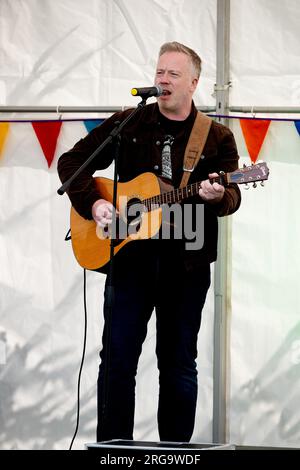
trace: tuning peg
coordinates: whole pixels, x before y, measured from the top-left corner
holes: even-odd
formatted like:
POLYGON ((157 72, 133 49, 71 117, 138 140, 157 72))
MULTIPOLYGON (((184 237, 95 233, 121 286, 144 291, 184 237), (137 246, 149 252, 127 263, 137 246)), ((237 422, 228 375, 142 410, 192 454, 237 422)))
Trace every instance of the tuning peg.
POLYGON ((246 184, 245 182, 244 189, 247 190, 250 188, 250 187, 247 182, 246 184))
POLYGON ((256 182, 253 183, 253 188, 256 188, 257 186, 256 182))
POLYGON ((264 186, 264 181, 261 181, 260 184, 263 188, 264 186))
POLYGON ((243 168, 247 168, 247 166, 244 162, 243 167, 243 168))

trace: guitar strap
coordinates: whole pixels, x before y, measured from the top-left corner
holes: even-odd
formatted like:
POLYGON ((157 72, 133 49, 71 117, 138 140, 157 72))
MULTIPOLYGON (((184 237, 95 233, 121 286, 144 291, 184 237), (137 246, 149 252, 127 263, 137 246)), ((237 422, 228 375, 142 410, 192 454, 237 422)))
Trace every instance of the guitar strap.
POLYGON ((189 179, 191 174, 196 166, 199 160, 201 155, 208 136, 209 131, 212 123, 212 119, 204 114, 202 112, 198 111, 187 145, 185 151, 184 159, 183 164, 183 173, 180 185, 179 187, 182 188, 187 185, 189 179))

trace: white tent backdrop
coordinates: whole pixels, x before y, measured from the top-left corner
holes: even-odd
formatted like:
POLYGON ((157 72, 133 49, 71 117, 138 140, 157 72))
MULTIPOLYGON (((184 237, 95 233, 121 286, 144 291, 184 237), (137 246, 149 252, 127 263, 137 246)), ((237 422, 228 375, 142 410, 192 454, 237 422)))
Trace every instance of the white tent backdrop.
MULTIPOLYGON (((59 197, 56 192, 60 184, 56 172, 56 165, 59 155, 87 133, 83 121, 62 123, 54 160, 49 170, 41 148, 30 122, 11 123, 1 155, 0 172, 0 447, 4 449, 68 449, 75 427, 77 378, 81 357, 84 327, 83 294, 83 271, 75 262, 70 244, 63 239, 69 227, 69 202, 67 196, 59 197)), ((300 174, 300 139, 293 122, 272 121, 259 157, 268 162, 271 172, 267 187, 243 192, 242 208, 232 217, 232 262, 230 328, 230 353, 227 422, 227 440, 238 444, 280 446, 298 446, 300 437, 300 416, 298 406, 300 391, 300 301, 298 281, 300 269, 298 199, 298 185, 300 174)), ((0 105, 39 106, 123 106, 136 104, 136 99, 130 96, 131 87, 152 85, 158 48, 164 41, 177 40, 197 49, 203 60, 203 72, 195 99, 196 105, 215 105, 213 91, 216 73, 216 0, 176 0, 161 2, 153 0, 54 0, 0 0, 0 105)), ((231 74, 230 105, 299 106, 300 98, 300 6, 298 0, 231 0, 231 74)), ((102 303, 103 275, 87 272, 88 333, 86 358, 82 375, 80 429, 73 448, 82 449, 85 443, 95 441, 96 383, 102 328, 102 303)), ((213 287, 204 310, 199 343, 199 394, 197 418, 193 442, 212 442, 213 287)), ((138 376, 135 439, 149 440, 158 439, 156 426, 157 378, 155 355, 155 326, 152 318, 140 363, 138 376)), ((250 161, 238 121, 231 120, 243 164, 250 161)), ((2 115, 1 119, 55 119, 55 115, 2 115)))

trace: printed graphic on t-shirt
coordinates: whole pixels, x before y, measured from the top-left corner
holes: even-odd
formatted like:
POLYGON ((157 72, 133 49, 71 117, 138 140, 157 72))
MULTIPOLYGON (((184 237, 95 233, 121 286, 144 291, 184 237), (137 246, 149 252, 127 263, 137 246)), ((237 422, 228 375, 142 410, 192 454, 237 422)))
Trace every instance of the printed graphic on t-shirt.
POLYGON ((172 173, 171 154, 171 147, 173 143, 174 139, 174 137, 170 135, 166 135, 164 141, 162 151, 162 172, 161 176, 170 180, 172 180, 172 173))

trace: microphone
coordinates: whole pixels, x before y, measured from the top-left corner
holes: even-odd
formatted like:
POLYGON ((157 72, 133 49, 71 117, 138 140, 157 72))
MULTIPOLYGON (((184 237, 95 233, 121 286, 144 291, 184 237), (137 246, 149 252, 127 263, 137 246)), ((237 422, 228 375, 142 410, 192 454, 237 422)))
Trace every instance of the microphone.
POLYGON ((162 95, 163 93, 163 89, 159 86, 151 86, 153 87, 136 88, 132 88, 131 93, 132 96, 140 96, 143 98, 147 98, 152 96, 157 97, 162 95))

